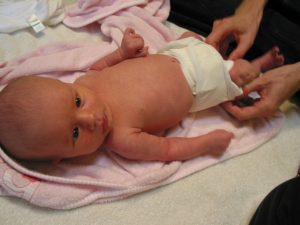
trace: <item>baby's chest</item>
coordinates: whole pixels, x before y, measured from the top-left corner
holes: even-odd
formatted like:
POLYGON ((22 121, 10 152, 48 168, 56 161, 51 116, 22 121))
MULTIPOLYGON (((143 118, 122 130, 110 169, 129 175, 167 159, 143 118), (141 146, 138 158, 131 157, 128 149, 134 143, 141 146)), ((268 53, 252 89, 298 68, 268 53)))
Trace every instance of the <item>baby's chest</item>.
POLYGON ((113 106, 114 106, 115 117, 118 124, 125 124, 128 126, 139 128, 144 131, 151 132, 155 132, 163 130, 173 126, 183 119, 183 117, 186 116, 192 104, 192 99, 188 97, 184 97, 180 96, 176 98, 169 93, 165 93, 161 95, 157 95, 153 92, 149 92, 151 93, 146 93, 138 95, 118 95, 118 100, 114 102, 113 106))

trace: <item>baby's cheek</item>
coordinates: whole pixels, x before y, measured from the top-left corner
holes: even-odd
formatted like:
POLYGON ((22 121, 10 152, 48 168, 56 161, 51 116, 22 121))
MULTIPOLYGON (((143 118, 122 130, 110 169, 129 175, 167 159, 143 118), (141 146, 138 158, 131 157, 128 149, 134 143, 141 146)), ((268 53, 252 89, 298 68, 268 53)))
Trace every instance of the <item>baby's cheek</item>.
POLYGON ((90 147, 90 151, 95 152, 93 151, 97 151, 103 144, 105 139, 105 135, 102 134, 102 132, 98 132, 96 133, 91 137, 90 144, 91 144, 90 147))

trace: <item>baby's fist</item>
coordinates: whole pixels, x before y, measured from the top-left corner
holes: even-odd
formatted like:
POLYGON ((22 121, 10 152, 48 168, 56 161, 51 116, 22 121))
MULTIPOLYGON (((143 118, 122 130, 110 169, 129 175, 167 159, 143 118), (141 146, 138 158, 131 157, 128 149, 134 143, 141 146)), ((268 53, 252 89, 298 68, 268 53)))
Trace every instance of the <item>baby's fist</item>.
POLYGON ((228 147, 234 135, 232 133, 222 129, 218 129, 209 133, 208 135, 210 135, 213 141, 213 142, 209 149, 208 154, 217 157, 221 156, 228 147))
POLYGON ((122 54, 125 59, 131 58, 142 57, 148 55, 148 47, 144 47, 144 40, 140 35, 135 33, 135 31, 131 28, 127 28, 124 33, 124 36, 122 40, 121 46, 122 54))

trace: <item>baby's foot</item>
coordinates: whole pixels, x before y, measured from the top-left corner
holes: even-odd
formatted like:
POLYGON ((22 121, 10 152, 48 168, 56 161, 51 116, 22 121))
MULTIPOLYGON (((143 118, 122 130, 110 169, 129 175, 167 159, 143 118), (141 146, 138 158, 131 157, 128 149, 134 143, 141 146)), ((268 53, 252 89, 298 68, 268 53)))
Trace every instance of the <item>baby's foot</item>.
POLYGON ((261 71, 264 72, 266 71, 277 67, 283 65, 284 61, 284 57, 280 52, 279 48, 277 47, 273 47, 273 48, 259 58, 253 60, 252 63, 255 66, 261 71))

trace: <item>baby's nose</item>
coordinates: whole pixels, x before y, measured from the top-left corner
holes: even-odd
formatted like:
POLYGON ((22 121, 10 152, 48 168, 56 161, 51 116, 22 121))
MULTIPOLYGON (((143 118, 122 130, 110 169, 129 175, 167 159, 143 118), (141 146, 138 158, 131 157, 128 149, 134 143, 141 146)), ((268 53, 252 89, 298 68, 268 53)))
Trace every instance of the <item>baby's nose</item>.
POLYGON ((90 130, 93 131, 98 127, 101 125, 101 119, 97 117, 97 116, 94 112, 84 111, 82 112, 81 112, 78 119, 81 126, 90 130))

